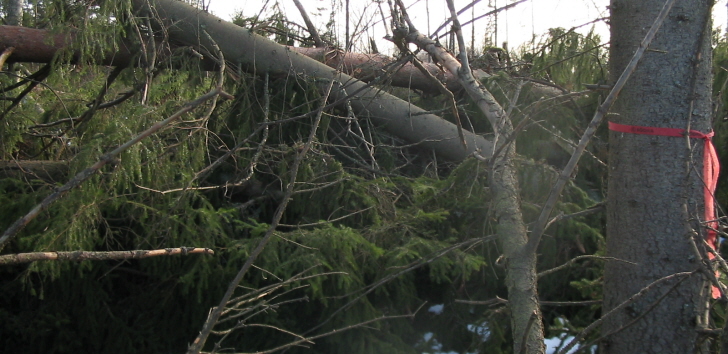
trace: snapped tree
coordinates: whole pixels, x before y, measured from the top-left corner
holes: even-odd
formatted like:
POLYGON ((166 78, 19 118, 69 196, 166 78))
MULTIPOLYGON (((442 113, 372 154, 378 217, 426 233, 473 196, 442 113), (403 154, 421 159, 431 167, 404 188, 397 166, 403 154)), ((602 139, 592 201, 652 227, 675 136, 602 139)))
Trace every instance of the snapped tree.
MULTIPOLYGON (((59 258, 82 261, 82 251, 116 252, 124 250, 158 248, 158 254, 187 254, 185 245, 215 249, 215 256, 73 263, 50 262, 3 268, 3 285, 9 296, 0 306, 8 347, 18 347, 17 338, 28 338, 39 350, 80 351, 223 351, 230 347, 250 351, 340 352, 425 352, 434 350, 544 353, 543 337, 582 332, 561 350, 602 339, 593 327, 603 322, 607 341, 633 343, 616 337, 630 325, 607 311, 594 325, 601 293, 601 232, 599 176, 602 172, 600 147, 588 145, 631 72, 611 71, 618 78, 598 110, 594 92, 570 92, 562 87, 582 87, 572 76, 587 66, 598 76, 602 58, 583 54, 599 52, 600 45, 569 31, 554 31, 541 52, 523 55, 525 71, 502 71, 479 82, 472 78, 453 3, 449 3, 460 50, 459 60, 415 30, 401 2, 396 3, 393 41, 412 41, 432 54, 458 83, 437 87, 463 87, 470 98, 450 93, 442 102, 386 86, 396 70, 421 68, 424 81, 433 74, 403 47, 398 60, 378 60, 381 76, 365 74, 369 85, 341 72, 363 73, 345 61, 329 61, 333 69, 255 33, 259 27, 240 28, 176 0, 105 2, 100 7, 57 1, 38 5, 37 13, 58 27, 56 42, 34 43, 58 57, 19 83, 7 81, 2 145, 6 171, 2 183, 7 213, 2 225, 9 225, 38 202, 62 191, 66 197, 46 202, 23 231, 8 229, 4 252, 61 251, 59 258), (126 45, 140 55, 111 70, 86 64, 121 58, 114 54, 126 45), (508 75, 523 75, 564 93, 543 99, 544 91, 508 75), (36 161, 39 156, 61 163, 84 180, 59 177, 68 170, 36 161), (54 329, 51 339, 37 340, 44 329, 54 329), (214 100, 226 91, 235 97, 228 102, 214 100), (590 154, 577 174, 575 166, 585 152, 590 154), (72 180, 58 190, 48 181, 72 180), (424 300, 444 305, 441 313, 427 305, 424 300), (182 105, 192 116, 172 115, 182 105), (597 111, 590 123, 581 111, 597 111), (136 135, 152 125, 157 133, 136 135), (219 76, 203 71, 217 66, 219 76), (432 113, 441 112, 456 125, 432 113)), ((699 262, 689 269, 672 269, 660 277, 701 288, 700 270, 709 275, 713 271, 699 262)), ((695 178, 685 195, 683 227, 702 200, 703 192, 695 178)), ((663 289, 649 281, 607 301, 613 309, 631 295, 663 289)), ((271 21, 277 39, 288 43, 289 33, 280 16, 271 21)), ((639 24, 656 32, 664 20, 652 13, 639 24)), ((666 23, 677 28, 693 16, 674 15, 666 23)), ((18 55, 28 55, 27 41, 16 42, 18 55)), ((692 160, 681 159, 683 182, 692 160)), ((626 59, 633 68, 642 57, 639 53, 626 59)), ((5 258, 43 259, 39 253, 5 258)), ((612 255, 609 265, 625 262, 621 255, 612 255)), ((652 301, 638 321, 653 313, 652 301)), ((690 128, 707 132, 708 125, 690 128)), ((686 339, 695 346, 697 335, 686 339)))

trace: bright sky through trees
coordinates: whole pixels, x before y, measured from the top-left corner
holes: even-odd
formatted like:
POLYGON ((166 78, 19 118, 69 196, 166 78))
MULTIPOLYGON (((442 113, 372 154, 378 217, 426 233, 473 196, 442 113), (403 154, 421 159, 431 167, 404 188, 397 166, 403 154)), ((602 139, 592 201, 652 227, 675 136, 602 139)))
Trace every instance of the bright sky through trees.
MULTIPOLYGON (((464 33, 469 46, 474 29, 475 39, 474 44, 476 48, 483 46, 487 37, 493 45, 500 46, 505 40, 511 49, 523 44, 555 27, 572 28, 610 15, 607 8, 610 0, 529 0, 497 15, 498 30, 495 31, 496 18, 492 16, 475 21, 475 27, 465 26, 464 33)), ((354 28, 364 29, 354 40, 354 51, 367 51, 365 44, 371 36, 378 41, 380 50, 389 51, 386 41, 380 40, 386 34, 376 1, 362 1, 350 0, 351 33, 355 33, 354 28)), ((421 32, 431 32, 441 25, 449 15, 445 0, 404 0, 410 10, 410 15, 421 32)), ((224 19, 229 19, 237 12, 242 11, 244 16, 255 16, 263 10, 264 16, 269 13, 276 0, 206 0, 212 13, 224 19)), ((344 0, 301 0, 313 21, 321 28, 328 20, 333 8, 336 14, 337 30, 343 43, 344 17, 344 0)), ((515 2, 514 0, 482 0, 460 16, 461 23, 500 7, 515 2)), ((714 26, 726 29, 726 0, 719 0, 714 7, 714 26)), ((292 0, 279 0, 280 7, 290 20, 303 25, 303 22, 292 0)), ((577 31, 587 33, 592 27, 606 41, 608 37, 608 27, 603 20, 582 27, 577 31)), ((455 0, 455 6, 458 10, 469 4, 473 0, 455 0)), ((382 5, 385 14, 389 13, 387 2, 383 0, 382 5)))

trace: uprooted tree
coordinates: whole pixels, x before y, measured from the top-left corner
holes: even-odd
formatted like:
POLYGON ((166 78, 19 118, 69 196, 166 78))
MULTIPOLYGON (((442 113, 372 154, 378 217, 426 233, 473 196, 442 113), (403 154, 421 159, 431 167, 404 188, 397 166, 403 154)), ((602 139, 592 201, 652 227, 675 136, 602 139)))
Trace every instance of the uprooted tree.
MULTIPOLYGON (((710 131, 708 7, 666 4, 662 0, 644 3, 645 11, 631 11, 615 0, 612 11, 630 36, 613 38, 609 85, 584 86, 606 79, 605 55, 598 38, 555 28, 537 52, 516 54, 505 63, 467 56, 454 6, 449 2, 459 53, 451 53, 416 30, 399 0, 391 7, 392 40, 400 46, 398 58, 348 53, 327 48, 297 49, 276 42, 309 41, 278 14, 268 19, 237 19, 240 28, 176 0, 83 3, 56 0, 35 4, 22 23, 30 28, 0 27, 0 59, 9 63, 2 79, 0 207, 4 211, 0 275, 5 296, 0 305, 3 347, 28 350, 142 352, 156 351, 335 352, 544 352, 544 337, 563 338, 563 348, 625 342, 610 349, 633 348, 650 330, 630 331, 658 322, 679 303, 687 306, 673 326, 692 326, 683 346, 708 351, 724 340, 715 329, 724 319, 710 315, 707 297, 698 296, 714 273, 703 238, 705 220, 702 178, 702 141, 669 137, 643 138, 650 148, 620 145, 625 152, 612 151, 611 164, 633 154, 664 155, 679 172, 654 169, 648 180, 682 188, 678 197, 654 188, 651 199, 670 208, 610 208, 610 218, 626 214, 640 221, 659 213, 673 225, 669 241, 664 227, 639 234, 647 245, 625 243, 638 257, 627 256, 612 244, 634 232, 622 226, 610 229, 605 250, 603 204, 607 178, 604 119, 619 93, 645 98, 639 89, 655 89, 649 102, 672 108, 676 98, 663 97, 662 89, 631 84, 632 69, 640 82, 649 82, 653 74, 640 68, 680 67, 687 73, 670 72, 664 80, 684 80, 681 107, 671 111, 675 120, 630 120, 632 100, 617 101, 617 123, 710 131), (614 278, 667 257, 647 248, 662 241, 679 250, 679 267, 651 269, 628 287, 614 284, 614 278), (419 62, 407 41, 427 51, 440 66, 419 62), (670 61, 680 48, 671 31, 683 34, 687 49, 670 61), (602 291, 607 298, 604 317, 599 320, 602 291), (617 17, 631 12, 644 14, 639 20, 617 17), (608 263, 605 284, 601 280, 604 261, 608 263), (645 31, 629 31, 626 24, 634 24, 645 31)), ((636 176, 611 171, 612 183, 631 186, 636 176)))

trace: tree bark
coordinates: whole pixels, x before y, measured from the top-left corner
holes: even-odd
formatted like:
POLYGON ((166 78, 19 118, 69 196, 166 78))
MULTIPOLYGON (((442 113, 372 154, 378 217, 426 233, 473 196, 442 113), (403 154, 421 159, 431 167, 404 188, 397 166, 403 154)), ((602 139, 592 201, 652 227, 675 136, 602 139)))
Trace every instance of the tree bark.
MULTIPOLYGON (((438 93, 437 87, 410 62, 396 67, 396 61, 389 56, 378 54, 367 54, 346 52, 329 48, 313 48, 289 47, 289 48, 334 68, 340 67, 343 72, 353 76, 360 80, 367 82, 379 77, 390 74, 386 71, 391 67, 391 75, 383 84, 414 89, 430 93, 438 93)), ((458 91, 462 88, 458 80, 457 76, 448 71, 444 70, 432 63, 423 63, 423 65, 433 76, 437 78, 451 91, 458 91)), ((473 75, 480 80, 491 76, 482 70, 474 70, 473 75)), ((562 93, 554 88, 549 88, 542 91, 554 96, 562 93)))
POLYGON ((6 25, 18 26, 22 26, 23 8, 23 4, 24 0, 6 0, 4 6, 5 4, 5 21, 4 21, 6 25))
MULTIPOLYGON (((686 138, 633 134, 610 131, 610 145, 607 222, 607 255, 620 261, 609 261, 605 264, 603 313, 607 313, 650 284, 663 277, 680 272, 690 272, 700 266, 690 242, 692 230, 702 231, 701 226, 691 220, 702 219, 703 201, 703 183, 694 171, 702 171, 703 140, 689 139, 693 151, 687 148, 686 138)), ((614 106, 609 118, 614 123, 646 127, 691 129, 706 133, 711 131, 711 95, 710 31, 711 1, 693 0, 677 2, 650 47, 614 106)), ((691 353, 697 350, 697 326, 702 323, 708 289, 705 280, 698 276, 693 276, 672 289, 676 282, 665 282, 657 285, 637 301, 607 316, 601 331, 608 336, 602 346, 602 353, 691 353)), ((613 82, 623 70, 665 2, 661 0, 611 0, 611 30, 610 71, 613 82)))
MULTIPOLYGON (((369 82, 387 76, 382 84, 419 90, 429 94, 439 94, 437 87, 412 64, 397 65, 395 59, 387 55, 355 53, 329 48, 310 48, 285 46, 290 49, 320 62, 332 68, 339 68, 345 73, 365 82, 369 82)), ((59 51, 64 50, 74 39, 73 34, 52 34, 48 30, 27 28, 12 26, 0 26, 0 52, 10 47, 16 48, 8 62, 23 62, 48 63, 52 61, 59 51)), ((135 51, 130 43, 121 42, 117 52, 109 53, 103 58, 97 58, 99 65, 126 66, 134 64, 135 51)), ((457 91, 462 88, 456 76, 432 63, 422 63, 425 68, 451 91, 457 91)), ((556 88, 532 82, 531 90, 539 97, 555 97, 564 93, 556 88)), ((206 55, 200 62, 200 69, 211 71, 219 70, 219 65, 206 55)), ((157 56, 169 56, 177 47, 168 48, 160 43, 156 46, 160 51, 157 56)), ((479 81, 491 76, 483 70, 473 70, 473 76, 479 81)), ((71 55, 71 63, 76 63, 81 54, 71 55)))
MULTIPOLYGON (((388 76, 383 84, 414 89, 433 94, 439 93, 436 86, 410 63, 397 66, 393 57, 377 54, 367 54, 346 52, 330 48, 309 48, 286 46, 284 47, 316 60, 333 68, 339 68, 345 73, 365 82, 388 76)), ((52 61, 59 51, 67 49, 68 45, 74 41, 73 33, 61 34, 53 34, 47 30, 10 26, 0 26, 0 52, 10 47, 16 48, 8 62, 23 62, 48 63, 52 61)), ((117 52, 109 53, 104 58, 96 58, 99 64, 115 66, 135 64, 134 59, 136 52, 131 44, 122 42, 117 52)), ((461 87, 456 76, 432 63, 422 63, 431 74, 441 80, 450 91, 459 91, 461 87)), ((539 95, 553 97, 562 94, 558 89, 544 85, 534 84, 534 89, 538 90, 539 95)), ((203 70, 219 70, 217 63, 206 55, 199 64, 203 70)), ((167 48, 159 42, 156 47, 160 50, 158 56, 169 56, 177 47, 167 48)), ((491 76, 482 70, 474 70, 474 76, 480 80, 491 76)), ((71 63, 76 63, 81 54, 71 55, 71 63)))
POLYGON ((336 82, 330 96, 333 101, 348 100, 359 117, 367 117, 385 130, 421 147, 432 149, 443 158, 455 161, 462 160, 477 150, 490 154, 493 144, 480 136, 466 131, 467 148, 463 147, 459 140, 456 126, 407 102, 334 69, 256 34, 249 30, 227 22, 182 2, 171 0, 133 0, 136 11, 143 16, 149 16, 164 26, 172 42, 197 47, 206 52, 214 53, 213 44, 219 46, 227 61, 240 65, 249 72, 261 73, 266 72, 319 78, 336 82), (214 39, 214 43, 203 33, 203 29, 214 39), (154 10, 151 14, 148 9, 150 2, 154 10))
MULTIPOLYGON (((12 62, 50 63, 60 51, 65 50, 74 41, 74 37, 73 33, 67 33, 53 34, 47 30, 29 28, 25 27, 11 26, 0 26, 0 53, 10 47, 15 48, 12 55, 7 61, 12 62)), ((103 58, 96 58, 100 64, 115 66, 125 66, 131 63, 136 54, 131 45, 126 44, 122 42, 117 51, 113 53, 109 53, 103 58)), ((80 52, 69 58, 71 63, 76 63, 80 57, 80 52)), ((210 68, 216 64, 212 61, 208 60, 210 68)), ((160 45, 156 48, 165 48, 160 45)))

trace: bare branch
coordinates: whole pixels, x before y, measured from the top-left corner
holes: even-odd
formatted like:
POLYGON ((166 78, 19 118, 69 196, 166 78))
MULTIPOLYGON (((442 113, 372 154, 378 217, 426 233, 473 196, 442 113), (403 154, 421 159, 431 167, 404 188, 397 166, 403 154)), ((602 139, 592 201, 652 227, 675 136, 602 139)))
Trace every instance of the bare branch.
POLYGON ((540 278, 547 275, 554 273, 558 271, 569 267, 578 261, 584 259, 592 259, 603 260, 607 261, 610 260, 615 261, 619 261, 635 265, 637 264, 635 263, 610 257, 599 256, 591 255, 582 255, 571 259, 567 262, 561 265, 551 269, 542 272, 537 275, 540 278))
MULTIPOLYGON (((658 303, 677 286, 694 274, 696 271, 691 272, 684 272, 672 274, 657 280, 646 286, 638 292, 608 312, 585 328, 566 346, 560 350, 558 354, 568 353, 575 345, 589 333, 600 325, 609 316, 623 309, 651 291, 656 286, 672 279, 679 278, 677 282, 658 299, 653 304, 653 308, 658 303)), ((650 311, 644 311, 642 315, 643 315, 650 311)), ((635 320, 639 319, 643 316, 639 316, 635 320)), ((621 331, 627 326, 620 328, 621 331)), ((588 346, 582 346, 582 348, 589 347, 588 346)), ((631 321, 629 325, 635 322, 631 321)))
POLYGON ((292 342, 269 350, 252 353, 240 353, 243 354, 268 354, 272 353, 308 342, 312 342, 313 340, 344 332, 353 329, 363 327, 372 323, 387 320, 407 318, 413 318, 424 305, 424 302, 414 313, 405 315, 393 316, 384 316, 373 319, 339 329, 336 329, 319 335, 308 337, 303 337, 299 336, 301 339, 292 342))
MULTIPOLYGON (((462 24, 464 26, 474 22, 480 19, 497 13, 511 8, 516 6, 529 0, 521 0, 516 2, 515 2, 488 12, 462 24)), ((438 36, 438 32, 445 28, 449 24, 450 24, 453 18, 449 18, 439 27, 433 33, 431 38, 443 38, 446 34, 438 36)), ((472 3, 458 11, 456 15, 461 15, 465 11, 473 5, 479 1, 473 1, 472 3)))
MULTIPOLYGON (((300 150, 295 159, 291 168, 290 177, 285 189, 284 197, 276 209, 273 219, 266 233, 252 252, 241 269, 231 282, 226 292, 222 298, 218 306, 213 309, 198 336, 190 346, 187 352, 189 354, 198 354, 202 349, 209 335, 218 321, 232 295, 247 272, 273 236, 294 191, 294 187, 298 173, 299 168, 304 158, 310 149, 315 140, 315 135, 318 129, 323 113, 325 103, 319 108, 313 123, 307 140, 300 150)), ((328 98, 335 83, 332 79, 323 98, 328 98)))
POLYGON ((0 56, 0 67, 1 69, 4 65, 7 59, 8 59, 15 49, 14 47, 9 47, 5 49, 0 56))
POLYGON ((74 251, 70 252, 36 252, 4 255, 0 256, 0 265, 20 264, 38 261, 57 260, 77 261, 92 260, 97 261, 127 259, 139 259, 160 256, 182 255, 195 254, 209 254, 214 255, 214 251, 208 248, 181 247, 179 248, 171 248, 152 250, 111 251, 107 252, 74 251))

